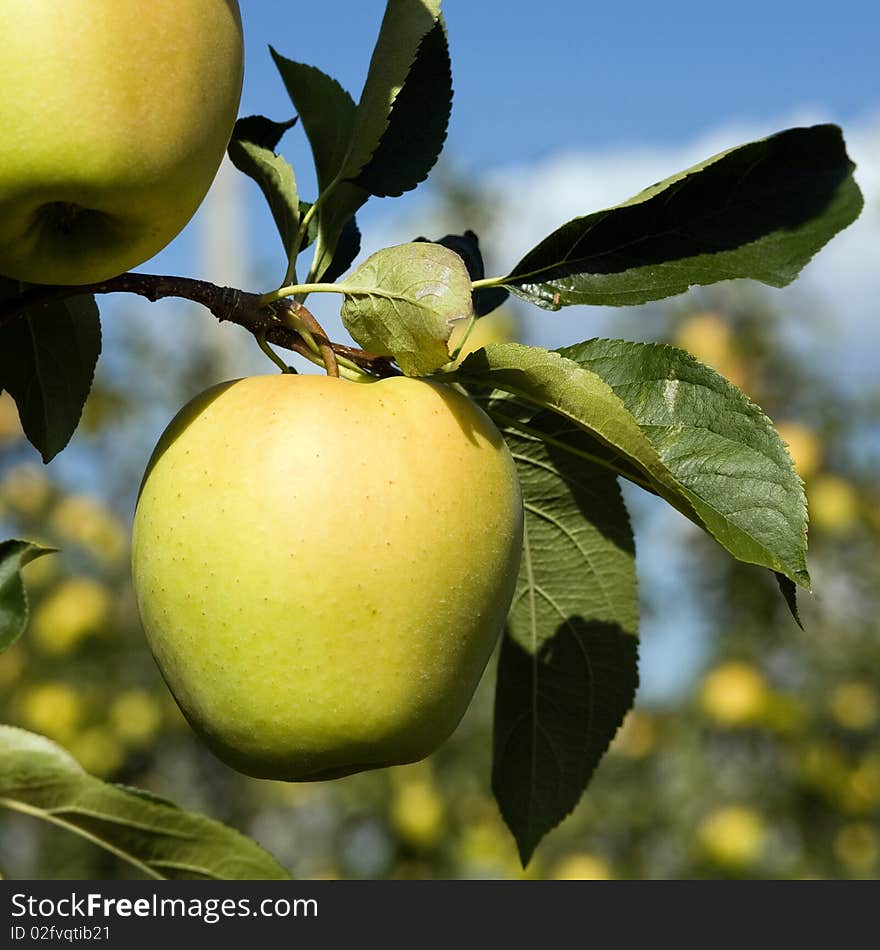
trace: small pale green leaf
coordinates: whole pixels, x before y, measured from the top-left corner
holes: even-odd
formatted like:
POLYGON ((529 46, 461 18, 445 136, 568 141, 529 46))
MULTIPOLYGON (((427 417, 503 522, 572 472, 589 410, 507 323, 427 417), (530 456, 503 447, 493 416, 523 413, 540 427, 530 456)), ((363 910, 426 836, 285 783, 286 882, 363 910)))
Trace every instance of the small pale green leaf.
POLYGON ((840 129, 830 124, 786 130, 770 137, 729 150, 657 184, 620 205, 572 220, 556 230, 525 256, 501 282, 522 297, 548 310, 574 304, 635 305, 681 293, 691 286, 738 278, 751 278, 777 288, 789 284, 819 249, 856 219, 864 205, 840 129))
POLYGON ((261 116, 248 116, 240 119, 236 122, 228 148, 229 157, 233 164, 257 183, 266 198, 288 259, 300 223, 300 203, 298 199, 296 180, 293 168, 275 149, 283 134, 297 122, 295 118, 287 122, 278 123, 261 116))
POLYGON ((44 820, 79 835, 128 862, 150 878, 165 879, 250 880, 289 879, 289 874, 269 853, 238 832, 206 817, 185 811, 158 798, 120 786, 105 783, 87 774, 69 754, 43 737, 13 727, 0 725, 0 805, 44 820))
POLYGON ((634 541, 616 476, 607 470, 584 462, 580 456, 552 444, 556 429, 569 425, 564 418, 545 412, 546 432, 527 435, 501 427, 517 466, 524 501, 525 521, 522 563, 499 661, 495 700, 493 790, 505 820, 515 836, 524 866, 542 837, 568 815, 580 799, 596 767, 633 702, 638 681, 637 662, 638 605, 634 541))
POLYGON ((345 280, 341 287, 346 296, 341 312, 343 323, 359 345, 373 353, 393 357, 407 375, 427 375, 450 361, 447 344, 454 321, 469 317, 472 312, 470 278, 461 256, 437 244, 414 242, 382 250, 372 255, 345 280))
POLYGON ((669 345, 632 343, 625 341, 593 340, 560 350, 563 355, 600 376, 621 399, 678 483, 683 486, 706 528, 735 558, 779 572, 802 586, 809 587, 806 559, 807 515, 803 486, 784 444, 766 415, 731 383, 685 351, 669 345))
POLYGON ((20 540, 8 540, 0 542, 0 653, 9 648, 22 634, 27 624, 29 608, 27 595, 20 570, 29 562, 48 553, 52 553, 55 549, 20 540))
MULTIPOLYGON (((473 282, 481 280, 485 277, 485 267, 477 235, 471 230, 467 230, 462 234, 448 234, 432 242, 449 248, 461 256, 467 268, 470 277, 473 282)), ((509 298, 509 293, 505 288, 495 287, 485 287, 473 291, 473 308, 476 317, 483 317, 503 304, 509 298)), ((424 236, 414 239, 419 242, 428 241, 424 236)))
POLYGON ((90 389, 101 348, 101 336, 99 312, 93 296, 77 296, 38 307, 0 327, 0 390, 6 389, 16 401, 24 433, 47 463, 66 446, 77 426, 90 389))

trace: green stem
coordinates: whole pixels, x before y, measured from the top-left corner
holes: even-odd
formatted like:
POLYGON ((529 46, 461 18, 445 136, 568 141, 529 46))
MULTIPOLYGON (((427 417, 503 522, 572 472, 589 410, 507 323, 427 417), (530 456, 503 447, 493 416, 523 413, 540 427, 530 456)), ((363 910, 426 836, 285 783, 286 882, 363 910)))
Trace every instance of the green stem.
POLYGON ((496 277, 484 278, 472 282, 472 289, 475 290, 492 287, 503 286, 506 278, 502 276, 498 276, 496 277))
MULTIPOLYGON (((339 361, 338 370, 340 376, 350 381, 357 382, 364 382, 373 381, 374 377, 356 368, 353 371, 351 362, 347 360, 344 363, 339 361)), ((326 366, 321 356, 310 352, 300 352, 301 355, 313 364, 321 368, 326 370, 326 366)))
POLYGON ((259 306, 267 306, 284 298, 312 293, 332 293, 345 294, 349 292, 343 285, 320 283, 306 284, 294 284, 282 287, 275 291, 262 295, 259 300, 259 306))
POLYGON ((472 314, 462 337, 451 356, 451 362, 457 361, 461 352, 465 345, 475 325, 477 319, 475 314, 472 314))
POLYGON ((254 334, 257 342, 260 348, 267 357, 279 368, 281 372, 287 374, 292 372, 291 367, 286 364, 271 348, 266 340, 266 332, 263 330, 254 334))
POLYGON ((333 181, 330 186, 321 193, 302 217, 291 247, 290 258, 290 264, 286 278, 289 279, 295 275, 295 268, 296 260, 300 252, 309 225, 319 209, 335 185, 333 181))

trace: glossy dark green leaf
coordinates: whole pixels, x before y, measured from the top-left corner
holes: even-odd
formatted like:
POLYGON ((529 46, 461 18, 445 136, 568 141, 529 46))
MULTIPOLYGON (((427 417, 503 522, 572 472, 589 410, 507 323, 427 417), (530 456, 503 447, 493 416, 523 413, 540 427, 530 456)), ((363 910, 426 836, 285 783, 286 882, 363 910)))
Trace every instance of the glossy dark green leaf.
POLYGON ((310 219, 307 243, 317 242, 310 276, 312 280, 332 281, 347 269, 357 252, 346 261, 352 245, 354 213, 368 200, 369 193, 364 189, 340 180, 343 166, 352 144, 357 106, 348 92, 334 79, 317 68, 285 58, 271 48, 272 56, 290 98, 296 109, 310 143, 316 170, 319 192, 325 199, 314 219, 310 219))
POLYGON ((22 568, 31 561, 45 554, 52 553, 55 549, 20 540, 9 540, 0 542, 0 653, 6 650, 21 636, 27 624, 29 608, 27 594, 21 574, 22 568))
POLYGON ((555 428, 568 425, 563 418, 546 412, 547 432, 527 436, 501 426, 518 468, 525 509, 523 558, 499 662, 495 700, 493 790, 504 818, 516 839, 525 866, 541 838, 573 810, 633 701, 638 682, 637 657, 638 606, 633 535, 616 477, 610 471, 584 462, 583 457, 553 445, 555 428))
POLYGON ((87 774, 67 752, 43 737, 13 727, 0 725, 0 805, 51 823, 79 835, 131 864, 145 875, 156 879, 251 880, 289 879, 289 873, 266 851, 238 832, 206 817, 185 811, 164 800, 133 789, 105 783, 87 774))
POLYGON ((93 296, 78 296, 40 306, 0 327, 0 390, 6 389, 16 401, 24 433, 47 463, 66 446, 77 426, 87 397, 90 391, 96 365, 101 349, 101 334, 99 312, 93 296))
POLYGON ((494 343, 470 353, 456 371, 442 374, 445 380, 462 382, 467 387, 493 388, 519 397, 537 408, 548 409, 566 418, 578 428, 587 432, 605 450, 595 456, 596 461, 606 460, 615 467, 620 461, 620 470, 661 494, 691 516, 693 511, 669 472, 632 415, 608 384, 594 372, 555 352, 517 343, 494 343))
POLYGON ((792 129, 727 151, 655 185, 618 206, 572 220, 555 231, 527 254, 500 283, 534 304, 553 311, 569 304, 633 305, 682 293, 692 286, 736 278, 751 278, 778 288, 790 283, 819 249, 857 218, 863 203, 839 127, 829 125, 792 129))
POLYGON ((228 148, 229 157, 234 165, 258 184, 268 203, 285 251, 289 258, 300 220, 300 205, 294 171, 291 165, 275 150, 283 134, 297 122, 296 118, 280 124, 261 116, 248 116, 240 119, 236 122, 228 148))

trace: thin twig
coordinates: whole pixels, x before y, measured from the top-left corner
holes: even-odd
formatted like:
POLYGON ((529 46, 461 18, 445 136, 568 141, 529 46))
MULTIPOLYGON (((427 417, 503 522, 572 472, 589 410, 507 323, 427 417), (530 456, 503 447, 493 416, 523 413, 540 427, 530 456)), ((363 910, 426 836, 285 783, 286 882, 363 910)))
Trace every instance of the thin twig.
MULTIPOLYGON (((240 325, 254 334, 264 333, 266 341, 306 356, 312 353, 301 334, 281 320, 277 311, 279 301, 269 308, 261 304, 261 295, 190 278, 133 273, 126 273, 102 282, 79 286, 61 285, 31 287, 18 296, 0 300, 0 328, 26 312, 32 312, 51 303, 82 295, 102 295, 114 293, 133 293, 154 302, 160 299, 174 297, 190 300, 205 307, 219 320, 240 325)), ((288 305, 302 323, 313 335, 320 348, 328 374, 339 375, 336 353, 353 362, 373 375, 385 377, 401 374, 388 358, 329 341, 312 314, 301 304, 291 301, 288 305)))

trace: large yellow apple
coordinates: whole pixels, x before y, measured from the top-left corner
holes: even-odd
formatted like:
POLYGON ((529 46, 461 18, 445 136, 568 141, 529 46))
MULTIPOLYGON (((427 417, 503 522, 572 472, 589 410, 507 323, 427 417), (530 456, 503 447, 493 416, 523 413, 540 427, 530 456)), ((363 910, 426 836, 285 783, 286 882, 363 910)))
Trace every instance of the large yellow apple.
POLYGON ((133 578, 142 622, 161 672, 190 723, 220 758, 245 773, 266 778, 311 781, 416 760, 430 753, 457 727, 503 626, 512 597, 522 543, 522 502, 514 462, 496 427, 474 403, 449 387, 405 377, 359 384, 321 376, 277 375, 228 382, 204 392, 181 410, 162 437, 147 468, 133 523, 133 578))
POLYGON ((241 92, 243 51, 240 15, 236 0, 0 0, 0 274, 34 283, 83 284, 107 279, 144 262, 166 246, 190 219, 207 192, 222 159, 236 116, 241 92))

